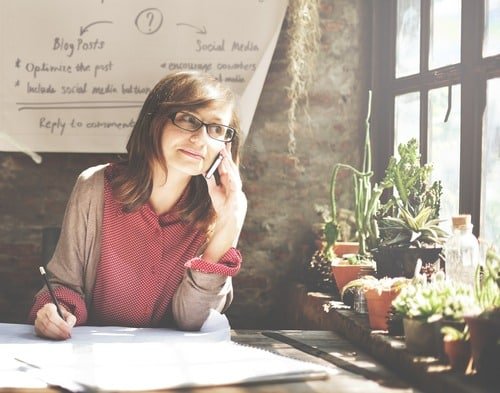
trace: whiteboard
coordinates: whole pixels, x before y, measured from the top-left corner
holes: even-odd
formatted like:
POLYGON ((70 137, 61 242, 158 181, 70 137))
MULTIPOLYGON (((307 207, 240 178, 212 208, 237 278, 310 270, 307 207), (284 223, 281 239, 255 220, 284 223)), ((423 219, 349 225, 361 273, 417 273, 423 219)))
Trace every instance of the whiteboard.
POLYGON ((125 151, 125 146, 143 102, 151 88, 166 74, 181 70, 201 70, 212 74, 229 85, 237 95, 244 139, 250 126, 286 11, 287 0, 163 0, 152 1, 117 0, 0 0, 0 76, 0 151, 48 152, 87 152, 120 153, 125 151))

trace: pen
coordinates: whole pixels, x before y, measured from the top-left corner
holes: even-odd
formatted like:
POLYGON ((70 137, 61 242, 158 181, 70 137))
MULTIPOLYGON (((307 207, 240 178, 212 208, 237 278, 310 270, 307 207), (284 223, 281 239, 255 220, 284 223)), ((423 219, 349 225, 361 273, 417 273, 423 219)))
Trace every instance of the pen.
POLYGON ((44 268, 45 267, 40 266, 39 268, 40 272, 43 277, 53 302, 56 305, 57 311, 59 315, 62 319, 64 319, 63 315, 56 297, 55 296, 52 288, 47 278, 46 272, 44 268))

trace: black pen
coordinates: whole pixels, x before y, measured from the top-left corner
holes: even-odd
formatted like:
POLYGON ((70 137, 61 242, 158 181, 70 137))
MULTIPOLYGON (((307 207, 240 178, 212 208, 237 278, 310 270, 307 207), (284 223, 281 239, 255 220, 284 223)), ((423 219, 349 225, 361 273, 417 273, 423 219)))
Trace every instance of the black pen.
POLYGON ((44 279, 49 292, 53 302, 56 305, 57 311, 60 317, 64 320, 63 314, 62 313, 58 302, 56 297, 55 296, 51 286, 47 278, 47 276, 44 267, 40 266, 39 268, 40 272, 44 279))

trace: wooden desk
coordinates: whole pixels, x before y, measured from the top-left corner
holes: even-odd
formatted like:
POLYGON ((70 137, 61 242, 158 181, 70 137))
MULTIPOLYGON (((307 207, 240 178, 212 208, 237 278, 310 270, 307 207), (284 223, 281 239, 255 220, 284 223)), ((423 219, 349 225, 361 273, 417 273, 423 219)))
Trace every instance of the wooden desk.
MULTIPOLYGON (((267 393, 272 392, 277 393, 356 392, 417 392, 406 383, 368 356, 360 352, 351 344, 336 333, 329 331, 288 331, 266 332, 243 330, 234 330, 232 334, 232 340, 238 343, 257 347, 272 351, 279 354, 327 366, 332 369, 333 375, 325 380, 312 380, 296 382, 274 383, 269 383, 241 386, 232 386, 192 389, 186 390, 190 392, 209 393, 267 393), (310 350, 321 350, 326 360, 309 354, 294 347, 295 346, 309 345, 310 350), (350 372, 343 368, 334 366, 327 359, 348 369, 352 369, 358 373, 350 372), (268 336, 274 334, 278 334, 281 341, 268 336), (282 342, 292 339, 290 343, 282 342)), ((54 393, 59 390, 46 388, 47 389, 0 389, 0 392, 13 392, 54 393)))

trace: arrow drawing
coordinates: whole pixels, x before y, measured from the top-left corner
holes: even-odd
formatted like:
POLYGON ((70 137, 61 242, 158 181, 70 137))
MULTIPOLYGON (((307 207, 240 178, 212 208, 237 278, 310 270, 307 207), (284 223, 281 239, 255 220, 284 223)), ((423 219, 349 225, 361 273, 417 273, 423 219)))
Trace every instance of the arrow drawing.
POLYGON ((206 34, 207 32, 206 28, 204 25, 202 29, 196 26, 186 23, 178 23, 175 25, 180 26, 187 26, 193 28, 197 30, 196 33, 199 34, 206 34))
POLYGON ((84 27, 80 26, 80 35, 81 37, 84 33, 88 32, 88 29, 92 26, 98 24, 107 23, 111 24, 114 22, 110 21, 95 21, 97 22, 93 22, 84 27))

